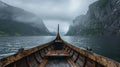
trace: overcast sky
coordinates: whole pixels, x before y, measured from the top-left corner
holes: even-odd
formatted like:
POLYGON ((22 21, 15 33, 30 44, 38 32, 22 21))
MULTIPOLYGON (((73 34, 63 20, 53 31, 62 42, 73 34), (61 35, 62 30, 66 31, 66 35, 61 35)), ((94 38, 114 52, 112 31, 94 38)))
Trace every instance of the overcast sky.
POLYGON ((34 13, 42 18, 46 26, 49 30, 53 32, 54 31, 56 31, 56 25, 59 24, 60 24, 61 28, 60 27, 62 33, 63 32, 67 32, 68 29, 70 24, 74 18, 82 14, 85 14, 87 12, 88 8, 89 5, 95 1, 97 0, 2 0, 2 1, 14 6, 22 8, 25 10, 29 11, 33 13, 34 13))

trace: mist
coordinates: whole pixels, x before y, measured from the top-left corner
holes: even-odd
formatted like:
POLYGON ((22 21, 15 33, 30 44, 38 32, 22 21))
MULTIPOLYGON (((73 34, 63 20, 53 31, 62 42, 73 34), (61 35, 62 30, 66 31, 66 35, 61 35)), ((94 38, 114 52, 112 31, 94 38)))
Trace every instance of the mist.
POLYGON ((55 32, 57 27, 57 24, 60 24, 60 32, 66 33, 68 31, 69 27, 69 26, 74 18, 80 15, 85 14, 86 14, 87 10, 88 10, 88 6, 92 3, 96 1, 97 0, 0 0, 2 1, 13 6, 21 8, 25 10, 33 13, 40 17, 43 21, 46 26, 50 32, 55 32))

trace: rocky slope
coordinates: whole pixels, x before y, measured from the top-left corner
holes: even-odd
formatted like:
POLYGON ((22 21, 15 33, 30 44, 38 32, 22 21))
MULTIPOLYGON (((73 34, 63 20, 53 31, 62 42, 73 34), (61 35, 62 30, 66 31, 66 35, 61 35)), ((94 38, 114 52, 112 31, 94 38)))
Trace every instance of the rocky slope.
POLYGON ((86 15, 82 15, 77 17, 73 22, 73 23, 70 27, 68 32, 67 35, 120 35, 120 0, 100 0, 94 3, 89 6, 89 9, 86 15))
POLYGON ((19 8, 12 6, 9 5, 1 1, 0 2, 0 36, 9 36, 13 35, 11 36, 18 35, 49 35, 50 33, 46 27, 45 26, 41 19, 37 16, 32 13, 29 12, 19 8))

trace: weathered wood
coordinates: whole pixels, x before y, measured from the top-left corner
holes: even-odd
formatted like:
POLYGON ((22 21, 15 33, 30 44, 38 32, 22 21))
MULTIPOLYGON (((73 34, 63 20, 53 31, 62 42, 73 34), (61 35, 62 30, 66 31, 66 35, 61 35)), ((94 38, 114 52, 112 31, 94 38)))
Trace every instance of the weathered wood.
POLYGON ((48 60, 47 59, 43 59, 42 62, 37 66, 40 67, 44 67, 48 60))
POLYGON ((46 67, 71 67, 67 60, 65 59, 63 59, 59 60, 55 59, 53 60, 48 60, 45 66, 46 67))
POLYGON ((69 53, 73 50, 71 48, 70 51, 67 53, 71 54, 69 53))
POLYGON ((36 55, 35 53, 36 57, 36 59, 37 59, 40 64, 43 58, 41 57, 39 51, 36 55))
MULTIPOLYGON (((0 59, 0 67, 21 67, 18 65, 23 64, 20 66, 25 67, 26 67, 30 66, 29 67, 37 66, 38 64, 38 67, 44 67, 48 60, 49 59, 45 59, 46 53, 48 53, 47 56, 51 56, 53 54, 55 55, 56 53, 56 56, 60 56, 60 54, 64 56, 72 56, 68 58, 65 59, 68 59, 68 63, 69 63, 71 67, 78 67, 80 66, 86 67, 120 67, 120 63, 119 63, 115 61, 99 55, 89 51, 79 48, 68 43, 62 40, 59 34, 59 32, 55 40, 52 41, 47 43, 40 46, 38 46, 34 48, 27 50, 25 50, 16 54, 13 55, 6 58, 0 59), (42 62, 38 61, 39 57, 38 59, 38 56, 35 56, 36 54, 40 56, 42 60, 42 62), (55 51, 53 51, 49 53, 52 49, 56 49, 55 51), (27 63, 28 66, 26 66, 24 66, 24 63, 27 63), (60 51, 57 51, 58 50, 55 48, 57 48, 60 50, 61 49, 61 53, 60 51), (50 49, 48 52, 48 48, 50 48, 50 49), (57 47, 60 46, 61 48, 59 49, 59 47, 57 47), (78 65, 78 63, 80 63, 82 64, 79 64, 79 66, 78 65), (57 44, 59 45, 57 46, 56 43, 57 44), (36 53, 39 52, 38 54, 36 53), (77 61, 79 60, 80 62, 77 61)), ((57 58, 56 60, 58 60, 57 58)))
POLYGON ((64 50, 52 50, 48 51, 49 52, 45 55, 48 56, 71 56, 68 54, 69 53, 64 50))
POLYGON ((87 63, 87 59, 86 57, 83 65, 83 67, 85 67, 87 63))
POLYGON ((120 67, 120 63, 117 62, 108 58, 102 56, 89 51, 76 47, 66 42, 65 41, 65 45, 69 47, 83 56, 88 58, 94 61, 95 62, 100 64, 105 67, 120 67))
POLYGON ((47 47, 47 46, 52 44, 54 42, 51 42, 44 44, 40 46, 38 46, 34 48, 27 50, 26 50, 21 53, 15 54, 5 58, 1 59, 0 60, 0 67, 3 67, 8 65, 14 62, 23 58, 24 57, 36 52, 37 51, 38 51, 43 48, 47 47))
POLYGON ((41 54, 40 52, 39 54, 42 59, 44 58, 41 54))
POLYGON ((39 64, 41 63, 39 62, 37 56, 36 58, 36 54, 34 54, 34 57, 38 65, 39 64))
POLYGON ((74 50, 73 52, 71 57, 75 56, 74 55, 74 50))
POLYGON ((76 63, 79 58, 79 53, 78 55, 74 62, 76 63))
POLYGON ((27 61, 25 57, 24 59, 22 59, 18 61, 13 63, 14 64, 16 64, 16 67, 28 67, 27 61))
POLYGON ((69 52, 70 56, 72 56, 74 51, 72 49, 70 53, 69 52))
POLYGON ((29 57, 27 57, 27 60, 26 58, 28 66, 31 67, 32 67, 31 63, 29 61, 29 57))
POLYGON ((70 67, 77 67, 79 66, 75 63, 74 62, 72 59, 67 59, 67 60, 70 65, 70 67))

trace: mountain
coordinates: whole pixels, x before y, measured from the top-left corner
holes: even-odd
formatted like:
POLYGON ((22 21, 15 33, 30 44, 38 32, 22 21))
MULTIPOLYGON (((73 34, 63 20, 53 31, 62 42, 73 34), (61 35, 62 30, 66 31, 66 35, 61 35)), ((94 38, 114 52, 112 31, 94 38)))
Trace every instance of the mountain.
POLYGON ((74 19, 73 23, 70 27, 68 32, 67 35, 106 35, 110 36, 111 35, 115 35, 119 36, 120 34, 120 0, 99 0, 95 2, 89 6, 89 9, 86 15, 83 15, 79 16, 75 19, 74 19))
POLYGON ((42 18, 40 18, 34 14, 24 10, 20 8, 9 5, 1 1, 0 2, 0 36, 12 36, 19 35, 23 36, 38 35, 50 35, 50 33, 46 27, 45 26, 42 20, 40 19, 42 18))

